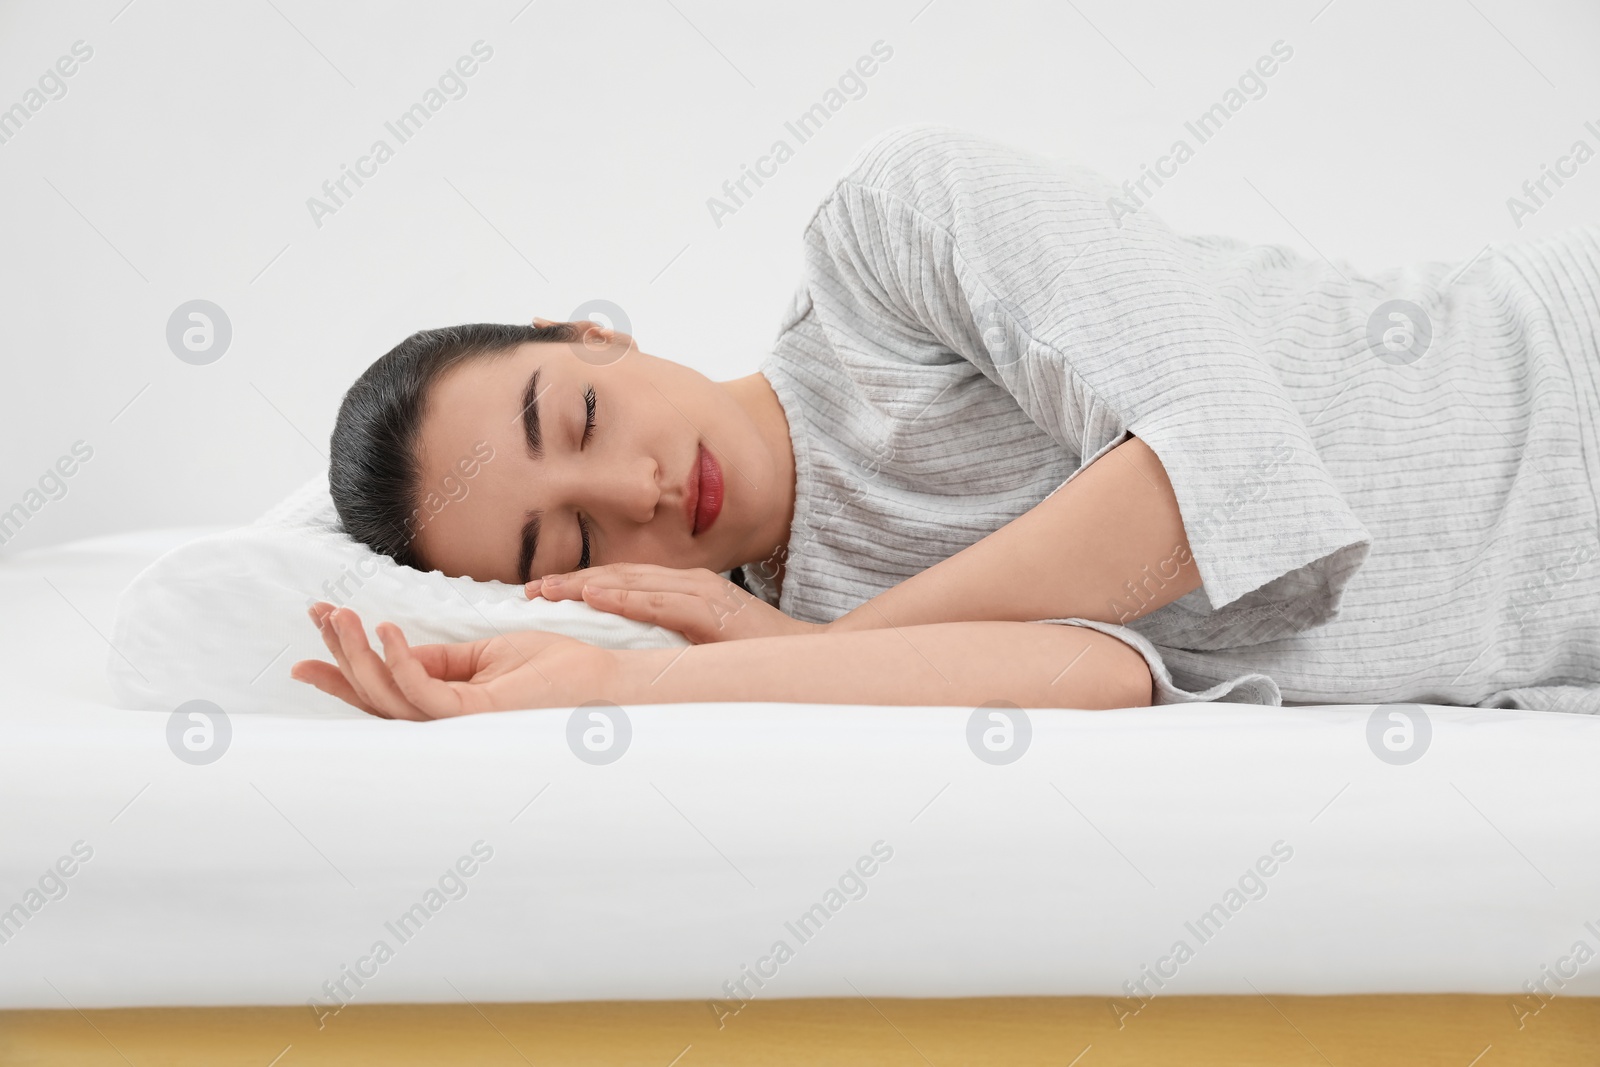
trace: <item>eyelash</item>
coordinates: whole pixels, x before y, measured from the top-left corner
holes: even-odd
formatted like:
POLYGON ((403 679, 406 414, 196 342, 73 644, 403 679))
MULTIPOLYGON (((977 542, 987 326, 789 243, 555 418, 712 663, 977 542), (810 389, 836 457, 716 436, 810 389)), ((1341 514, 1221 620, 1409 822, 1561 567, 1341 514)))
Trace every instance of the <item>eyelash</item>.
MULTIPOLYGON (((585 389, 584 397, 586 412, 586 422, 580 445, 587 444, 594 432, 597 401, 594 389, 590 386, 585 389)), ((578 520, 582 542, 582 550, 577 570, 587 569, 590 565, 590 535, 588 523, 580 516, 578 520)))

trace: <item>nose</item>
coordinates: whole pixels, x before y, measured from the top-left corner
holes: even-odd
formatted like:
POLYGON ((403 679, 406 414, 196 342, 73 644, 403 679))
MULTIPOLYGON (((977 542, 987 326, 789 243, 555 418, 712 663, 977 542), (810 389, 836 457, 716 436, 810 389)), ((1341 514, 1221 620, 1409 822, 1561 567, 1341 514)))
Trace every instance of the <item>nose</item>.
POLYGON ((594 465, 598 468, 585 472, 583 495, 589 498, 588 510, 600 515, 613 515, 621 521, 643 525, 652 521, 662 495, 658 464, 648 456, 638 456, 629 459, 594 465))

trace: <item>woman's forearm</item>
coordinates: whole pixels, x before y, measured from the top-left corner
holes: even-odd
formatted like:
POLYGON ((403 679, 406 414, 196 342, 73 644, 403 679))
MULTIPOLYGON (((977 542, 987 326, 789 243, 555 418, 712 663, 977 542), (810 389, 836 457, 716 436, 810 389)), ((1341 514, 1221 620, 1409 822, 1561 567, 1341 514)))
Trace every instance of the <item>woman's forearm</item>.
POLYGON ((1033 509, 960 552, 872 598, 827 626, 834 633, 952 621, 985 620, 1031 620, 1076 617, 1121 624, 1164 606, 1201 585, 1171 485, 1157 455, 1142 441, 1132 436, 1087 467, 1033 509))
POLYGON ((681 649, 633 650, 615 652, 622 669, 610 696, 618 703, 665 703, 732 700, 821 703, 976 706, 991 700, 1006 700, 1022 707, 1068 707, 1094 709, 1148 705, 1151 696, 1148 670, 1140 654, 1122 641, 1086 628, 1021 622, 954 622, 881 629, 760 638, 695 645, 681 649))

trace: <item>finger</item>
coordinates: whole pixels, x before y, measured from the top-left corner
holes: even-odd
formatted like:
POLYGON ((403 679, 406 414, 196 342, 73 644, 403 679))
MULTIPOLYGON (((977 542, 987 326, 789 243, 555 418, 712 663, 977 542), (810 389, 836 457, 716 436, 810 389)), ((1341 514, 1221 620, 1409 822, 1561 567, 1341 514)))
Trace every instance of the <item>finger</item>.
POLYGON ((545 576, 540 582, 539 595, 548 600, 580 599, 586 586, 595 585, 629 589, 695 592, 707 597, 726 597, 736 602, 736 595, 743 591, 716 573, 706 569, 679 569, 647 564, 624 563, 607 565, 561 575, 545 576))
POLYGON ((545 580, 559 580, 565 582, 582 580, 601 575, 629 575, 636 576, 648 574, 665 575, 675 573, 692 573, 673 568, 652 564, 629 562, 620 562, 593 566, 567 572, 556 572, 545 575, 545 580))
MULTIPOLYGON (((397 685, 407 699, 425 716, 431 718, 451 717, 467 713, 467 703, 460 689, 472 683, 445 681, 417 655, 423 649, 411 650, 399 628, 389 624, 379 624, 378 633, 384 648, 385 660, 397 685)), ((436 665, 441 668, 445 665, 435 657, 436 665)), ((422 646, 437 649, 442 646, 422 646)))
POLYGON ((317 660, 302 660, 291 666, 291 678, 310 685, 351 705, 366 713, 383 718, 391 717, 367 703, 360 697, 339 668, 332 664, 317 660))
POLYGON ((328 604, 321 604, 317 606, 327 610, 320 612, 319 631, 325 645, 333 656, 339 669, 354 692, 368 708, 375 708, 376 704, 362 684, 348 657, 334 620, 337 609, 328 604))
POLYGON ((370 703, 394 717, 414 720, 428 718, 423 712, 413 705, 396 683, 386 663, 372 650, 358 616, 352 609, 340 609, 332 615, 332 621, 339 631, 345 651, 355 672, 358 684, 370 703))
POLYGON ((698 598, 705 606, 704 618, 711 620, 721 630, 721 620, 740 611, 757 598, 715 573, 705 570, 680 570, 664 569, 661 575, 619 573, 615 575, 597 575, 588 579, 579 594, 591 589, 616 589, 642 593, 659 592, 677 594, 698 598))
POLYGON ((620 563, 586 568, 570 572, 550 574, 527 584, 537 589, 537 594, 548 600, 559 600, 580 599, 584 585, 599 575, 620 575, 626 573, 636 573, 638 568, 645 565, 620 563))
POLYGON ((638 621, 661 626, 678 632, 695 644, 724 639, 724 620, 732 611, 718 611, 702 596, 696 593, 656 590, 634 590, 593 585, 586 588, 583 599, 592 607, 638 621))

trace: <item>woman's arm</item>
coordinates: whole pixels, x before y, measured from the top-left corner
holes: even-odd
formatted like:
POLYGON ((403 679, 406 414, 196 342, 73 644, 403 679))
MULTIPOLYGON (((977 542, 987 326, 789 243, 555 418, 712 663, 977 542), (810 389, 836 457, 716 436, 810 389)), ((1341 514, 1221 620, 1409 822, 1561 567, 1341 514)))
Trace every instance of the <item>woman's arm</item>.
POLYGON ((828 630, 838 632, 963 620, 1032 620, 1075 617, 1120 624, 1158 609, 1201 585, 1170 481, 1157 455, 1142 441, 1132 436, 1090 464, 1034 508, 964 550, 872 598, 830 624, 828 630))
POLYGON ((1152 678, 1144 659, 1130 644, 1083 627, 1044 626, 1022 622, 944 622, 851 632, 827 632, 696 645, 683 649, 619 651, 617 704, 732 700, 910 705, 978 705, 991 700, 1005 700, 1022 707, 1068 707, 1088 709, 1146 706, 1152 701, 1152 678))
POLYGON ((318 603, 310 613, 337 665, 311 659, 295 663, 290 674, 375 716, 420 720, 491 711, 568 706, 601 699, 622 705, 708 701, 753 701, 963 706, 1002 700, 1024 707, 1106 708, 1144 706, 1152 701, 1152 679, 1144 659, 1128 644, 1094 630, 1013 622, 942 623, 867 631, 756 638, 671 649, 607 650, 551 633, 525 631, 472 642, 411 647, 393 623, 378 624, 383 656, 371 647, 355 611, 318 603))

